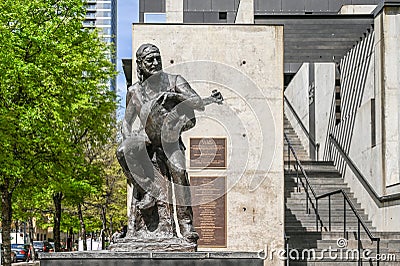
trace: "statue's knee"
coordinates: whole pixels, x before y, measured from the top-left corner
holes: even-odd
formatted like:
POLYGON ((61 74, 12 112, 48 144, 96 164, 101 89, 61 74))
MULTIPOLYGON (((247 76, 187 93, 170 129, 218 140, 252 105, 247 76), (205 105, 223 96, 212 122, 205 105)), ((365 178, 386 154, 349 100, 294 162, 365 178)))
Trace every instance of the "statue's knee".
POLYGON ((119 161, 124 158, 124 153, 125 147, 121 145, 121 147, 120 145, 116 151, 116 154, 117 158, 119 161))

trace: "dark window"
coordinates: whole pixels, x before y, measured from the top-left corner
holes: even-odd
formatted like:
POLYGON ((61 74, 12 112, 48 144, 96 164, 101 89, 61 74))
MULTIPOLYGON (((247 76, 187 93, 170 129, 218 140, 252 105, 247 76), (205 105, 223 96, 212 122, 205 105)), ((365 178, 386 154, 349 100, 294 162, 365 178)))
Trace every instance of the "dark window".
POLYGON ((374 147, 376 146, 376 124, 375 119, 376 121, 375 112, 375 99, 371 99, 371 146, 374 147))
POLYGON ((227 12, 219 12, 219 20, 226 20, 227 18, 227 12))

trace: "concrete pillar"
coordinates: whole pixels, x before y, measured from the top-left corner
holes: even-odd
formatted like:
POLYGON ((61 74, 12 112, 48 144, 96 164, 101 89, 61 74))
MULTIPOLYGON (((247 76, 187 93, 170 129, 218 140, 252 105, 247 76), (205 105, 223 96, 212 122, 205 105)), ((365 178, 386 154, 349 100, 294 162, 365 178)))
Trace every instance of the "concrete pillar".
POLYGON ((254 24, 254 0, 241 0, 239 6, 235 22, 237 24, 254 24))
POLYGON ((382 180, 384 187, 383 193, 387 194, 400 191, 400 135, 399 137, 400 112, 400 37, 398 25, 400 25, 400 2, 397 6, 389 5, 385 3, 379 11, 375 13, 375 50, 376 54, 375 61, 376 70, 375 79, 376 116, 377 126, 377 146, 379 146, 381 152, 382 168, 382 180))
POLYGON ((183 23, 183 0, 166 0, 166 22, 169 23, 183 23))
POLYGON ((374 10, 376 7, 376 5, 343 5, 339 11, 338 13, 341 14, 371 14, 374 10))

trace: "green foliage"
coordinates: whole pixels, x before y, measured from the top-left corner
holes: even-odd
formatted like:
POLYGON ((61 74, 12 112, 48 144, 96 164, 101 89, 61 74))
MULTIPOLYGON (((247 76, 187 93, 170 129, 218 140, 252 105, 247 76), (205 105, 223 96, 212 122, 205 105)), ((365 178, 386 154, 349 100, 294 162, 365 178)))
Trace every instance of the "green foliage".
POLYGON ((85 13, 83 0, 1 0, 0 5, 0 116, 0 187, 1 193, 13 194, 14 207, 21 206, 15 214, 20 219, 53 212, 51 205, 53 194, 61 192, 65 199, 80 201, 87 195, 93 194, 101 188, 102 167, 92 163, 86 153, 87 147, 103 146, 108 140, 115 123, 116 95, 108 89, 109 80, 116 74, 110 60, 111 48, 101 41, 97 32, 81 28, 85 13))

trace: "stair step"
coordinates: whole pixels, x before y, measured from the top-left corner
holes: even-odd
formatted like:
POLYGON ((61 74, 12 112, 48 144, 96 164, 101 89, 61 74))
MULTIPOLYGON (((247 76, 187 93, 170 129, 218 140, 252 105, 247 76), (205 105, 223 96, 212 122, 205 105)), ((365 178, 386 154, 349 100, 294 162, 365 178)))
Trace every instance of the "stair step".
MULTIPOLYGON (((290 239, 301 239, 305 241, 311 241, 321 239, 321 240, 328 239, 333 239, 337 240, 339 238, 343 238, 343 230, 340 232, 306 232, 308 233, 293 231, 286 231, 286 235, 290 236, 290 239)), ((400 232, 382 232, 378 231, 380 232, 370 232, 372 233, 374 237, 380 237, 382 241, 383 240, 400 239, 400 232)), ((367 235, 365 234, 363 230, 361 232, 361 239, 369 239, 367 235)), ((356 239, 356 234, 348 234, 348 239, 356 239)))

